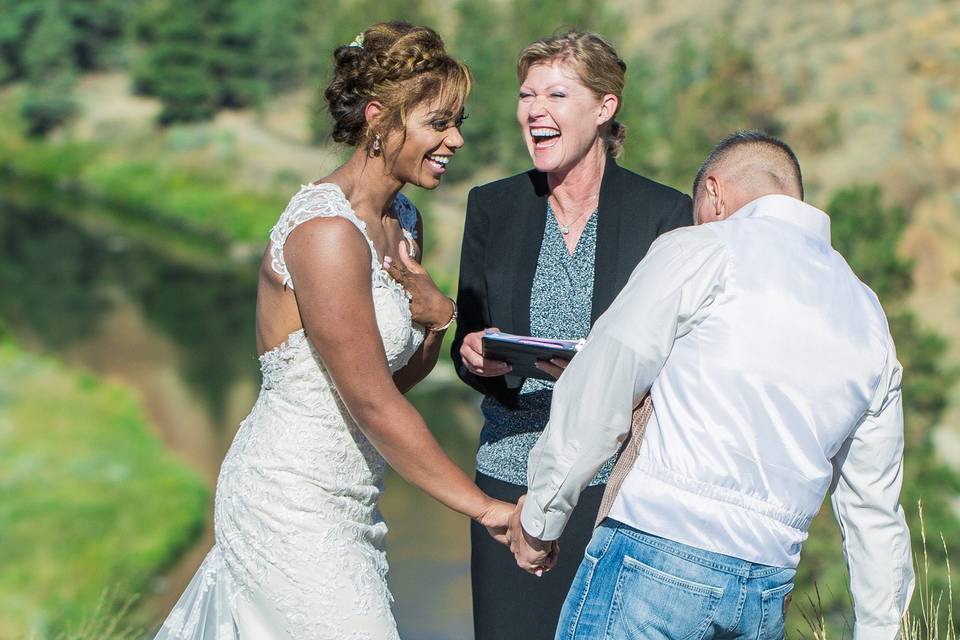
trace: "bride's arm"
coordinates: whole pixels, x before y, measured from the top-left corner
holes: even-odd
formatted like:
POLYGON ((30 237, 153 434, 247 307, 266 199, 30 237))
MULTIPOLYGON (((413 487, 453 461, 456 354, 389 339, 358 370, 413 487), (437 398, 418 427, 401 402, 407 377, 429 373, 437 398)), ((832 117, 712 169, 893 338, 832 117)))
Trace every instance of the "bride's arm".
POLYGON ((399 391, 404 394, 425 378, 436 365, 446 329, 442 331, 426 331, 424 341, 405 366, 393 374, 394 381, 399 391))
MULTIPOLYGON (((401 393, 405 393, 411 389, 428 375, 436 365, 442 345, 443 338, 447 329, 437 331, 426 330, 424 341, 405 366, 393 374, 394 381, 401 393)), ((453 312, 454 304, 445 297, 439 306, 440 314, 433 324, 438 327, 447 322, 453 312)), ((422 263, 423 231, 422 218, 418 212, 417 216, 416 237, 420 239, 415 258, 417 262, 422 263)), ((443 295, 438 290, 436 298, 443 295)))
POLYGON ((285 245, 285 259, 294 284, 298 307, 305 331, 334 382, 345 405, 364 433, 392 467, 407 480, 450 508, 466 515, 492 529, 505 528, 513 507, 491 498, 481 491, 443 451, 418 413, 399 391, 391 376, 376 321, 370 283, 370 251, 362 236, 348 220, 334 217, 314 219, 304 223, 292 232, 285 245))

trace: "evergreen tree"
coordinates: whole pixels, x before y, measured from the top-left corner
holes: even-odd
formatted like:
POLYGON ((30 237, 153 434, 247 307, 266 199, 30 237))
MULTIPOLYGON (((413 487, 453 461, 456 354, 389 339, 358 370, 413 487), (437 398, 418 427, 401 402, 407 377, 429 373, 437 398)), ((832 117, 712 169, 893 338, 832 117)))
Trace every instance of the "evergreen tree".
POLYGON ((258 104, 268 94, 268 89, 259 74, 259 61, 257 57, 257 43, 260 26, 257 21, 257 11, 252 9, 252 2, 233 0, 229 2, 218 2, 211 6, 207 18, 209 22, 207 57, 207 72, 218 90, 215 100, 217 106, 237 108, 258 104))
POLYGON ((628 134, 625 146, 625 160, 643 173, 688 193, 700 163, 713 146, 728 133, 738 129, 759 128, 775 135, 783 128, 774 116, 775 105, 763 99, 763 77, 750 52, 734 44, 731 38, 718 34, 704 46, 698 46, 688 39, 680 39, 666 63, 655 64, 647 51, 636 52, 628 64, 628 78, 621 119, 627 126, 628 134))
POLYGON ((126 27, 129 22, 131 7, 136 3, 125 0, 87 0, 83 2, 65 2, 62 7, 66 18, 71 24, 74 32, 72 56, 76 67, 82 71, 90 71, 108 66, 117 61, 119 45, 123 42, 126 27))
POLYGON ((26 92, 20 106, 21 115, 25 120, 28 134, 34 136, 43 135, 66 121, 76 110, 76 105, 71 96, 75 75, 71 54, 74 43, 72 26, 64 16, 62 3, 58 0, 49 0, 44 4, 43 11, 25 44, 23 54, 23 63, 27 84, 26 92))
POLYGON ((166 0, 144 6, 138 20, 137 36, 145 46, 145 54, 134 70, 134 87, 139 93, 157 96, 164 104, 160 117, 160 123, 209 119, 222 107, 236 108, 260 105, 276 91, 292 87, 301 76, 303 35, 302 0, 276 0, 266 3, 249 0, 166 0))
POLYGON ((517 99, 517 84, 515 72, 516 54, 503 28, 505 17, 497 5, 483 5, 470 0, 461 0, 455 5, 459 24, 454 55, 459 56, 470 67, 474 82, 471 96, 465 108, 469 116, 462 130, 465 141, 465 149, 451 165, 453 179, 463 178, 484 167, 501 166, 512 168, 523 163, 528 157, 514 122, 517 99), (510 162, 513 156, 519 156, 519 162, 510 162))
POLYGON ((253 6, 246 14, 247 18, 259 26, 255 47, 255 57, 258 63, 257 73, 264 83, 272 92, 288 90, 296 87, 304 80, 308 50, 307 35, 308 31, 304 16, 307 3, 303 0, 276 0, 272 2, 247 2, 253 6))
POLYGON ((904 209, 895 206, 883 207, 882 192, 878 184, 854 187, 840 191, 831 199, 828 209, 833 214, 831 224, 834 247, 848 260, 858 274, 877 294, 882 301, 899 305, 912 289, 912 262, 899 256, 896 250, 908 222, 904 209))
POLYGON ((0 0, 0 83, 24 78, 25 73, 23 59, 23 53, 28 37, 44 12, 44 2, 40 0, 0 0))
POLYGON ((139 93, 156 96, 164 104, 158 120, 163 124, 178 121, 202 120, 212 117, 217 105, 217 89, 209 73, 210 44, 207 33, 216 26, 212 19, 216 14, 215 1, 169 0, 158 9, 152 6, 149 21, 141 17, 140 37, 147 44, 145 58, 134 71, 134 89, 139 93))
POLYGON ((48 31, 50 18, 44 18, 51 11, 57 11, 56 19, 64 36, 68 31, 70 47, 63 51, 63 62, 69 61, 78 69, 85 71, 101 68, 115 60, 119 44, 123 42, 130 7, 133 3, 122 0, 87 0, 83 2, 56 2, 51 4, 48 0, 0 0, 0 83, 23 79, 27 76, 25 56, 33 34, 40 25, 46 22, 48 31))

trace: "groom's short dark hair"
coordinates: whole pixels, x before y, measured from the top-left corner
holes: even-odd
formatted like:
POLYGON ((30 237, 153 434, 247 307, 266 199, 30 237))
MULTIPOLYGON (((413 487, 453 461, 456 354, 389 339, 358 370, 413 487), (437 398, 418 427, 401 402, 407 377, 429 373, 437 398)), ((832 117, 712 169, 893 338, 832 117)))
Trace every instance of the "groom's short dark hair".
POLYGON ((760 130, 737 130, 724 138, 709 154, 696 175, 693 185, 692 194, 695 198, 707 173, 718 165, 736 149, 746 145, 754 146, 763 151, 772 152, 785 167, 790 179, 802 199, 804 194, 801 170, 798 159, 792 149, 783 141, 760 130))

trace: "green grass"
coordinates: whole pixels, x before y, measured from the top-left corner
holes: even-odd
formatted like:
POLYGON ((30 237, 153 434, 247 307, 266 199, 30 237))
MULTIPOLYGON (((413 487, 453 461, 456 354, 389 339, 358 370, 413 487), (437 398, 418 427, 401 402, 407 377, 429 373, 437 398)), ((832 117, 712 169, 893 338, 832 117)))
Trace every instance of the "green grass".
POLYGON ((139 403, 129 390, 68 369, 52 359, 28 353, 0 336, 0 638, 63 638, 96 611, 104 615, 103 593, 117 594, 111 601, 122 603, 146 588, 151 578, 173 561, 200 531, 206 517, 208 494, 203 481, 170 455, 151 433, 139 403))
MULTIPOLYGON (((939 533, 947 585, 945 590, 938 590, 931 586, 931 570, 926 527, 923 514, 922 500, 918 505, 922 553, 914 557, 916 581, 914 593, 910 608, 902 620, 900 634, 901 640, 958 640, 957 623, 954 616, 955 605, 952 587, 952 577, 949 550, 943 534, 939 533)), ((801 631, 799 636, 816 640, 833 640, 838 637, 831 629, 824 614, 817 589, 816 598, 810 597, 806 607, 802 603, 798 606, 807 629, 801 631)), ((849 623, 840 634, 840 638, 853 637, 849 623)))
POLYGON ((954 616, 954 605, 950 559, 946 541, 941 531, 939 536, 944 555, 945 571, 947 579, 947 592, 941 590, 934 593, 930 578, 931 574, 926 529, 923 513, 922 501, 918 506, 921 527, 920 532, 922 543, 922 556, 914 559, 916 578, 916 592, 914 596, 912 611, 907 613, 902 622, 901 637, 905 640, 957 640, 957 628, 954 616))

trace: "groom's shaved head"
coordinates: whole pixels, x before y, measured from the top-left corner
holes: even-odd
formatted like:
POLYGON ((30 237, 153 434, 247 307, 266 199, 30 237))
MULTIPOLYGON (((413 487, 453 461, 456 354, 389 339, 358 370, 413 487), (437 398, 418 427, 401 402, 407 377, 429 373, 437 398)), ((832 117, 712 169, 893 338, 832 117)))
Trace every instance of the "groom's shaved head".
POLYGON ((803 185, 799 163, 792 149, 783 141, 756 130, 734 132, 720 142, 705 160, 696 177, 693 186, 693 194, 696 199, 705 179, 709 174, 720 175, 756 197, 773 193, 781 193, 803 200, 803 185))

